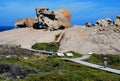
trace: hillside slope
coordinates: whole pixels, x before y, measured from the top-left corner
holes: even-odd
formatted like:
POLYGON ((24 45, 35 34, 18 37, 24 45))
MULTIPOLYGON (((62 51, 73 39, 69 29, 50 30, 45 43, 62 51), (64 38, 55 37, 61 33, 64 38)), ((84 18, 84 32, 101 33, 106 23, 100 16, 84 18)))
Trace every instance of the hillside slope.
POLYGON ((63 36, 62 40, 61 41, 61 45, 59 51, 62 51, 63 52, 71 50, 74 51, 84 54, 86 54, 90 52, 96 53, 99 54, 103 53, 104 54, 108 53, 109 54, 120 54, 120 34, 117 28, 116 30, 116 27, 101 27, 103 28, 97 27, 83 27, 75 26, 67 30, 66 31, 63 36))
POLYGON ((15 45, 21 45, 21 47, 26 48, 31 48, 32 45, 38 42, 54 42, 55 40, 55 36, 60 33, 62 32, 62 30, 54 31, 50 32, 52 31, 45 31, 41 29, 41 30, 30 29, 26 28, 18 28, 20 29, 15 29, 7 31, 1 32, 0 33, 0 44, 4 44, 15 45))

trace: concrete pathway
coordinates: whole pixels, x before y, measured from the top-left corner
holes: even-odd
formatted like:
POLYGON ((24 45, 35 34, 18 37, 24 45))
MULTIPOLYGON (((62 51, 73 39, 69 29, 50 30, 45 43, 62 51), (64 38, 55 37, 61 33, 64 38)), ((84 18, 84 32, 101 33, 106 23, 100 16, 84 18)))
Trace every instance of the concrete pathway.
POLYGON ((104 68, 103 66, 91 63, 84 61, 83 60, 88 58, 92 55, 83 55, 83 57, 79 58, 64 58, 64 60, 66 60, 78 63, 88 66, 94 68, 103 70, 114 73, 119 74, 120 74, 120 70, 115 69, 107 67, 108 68, 104 68))

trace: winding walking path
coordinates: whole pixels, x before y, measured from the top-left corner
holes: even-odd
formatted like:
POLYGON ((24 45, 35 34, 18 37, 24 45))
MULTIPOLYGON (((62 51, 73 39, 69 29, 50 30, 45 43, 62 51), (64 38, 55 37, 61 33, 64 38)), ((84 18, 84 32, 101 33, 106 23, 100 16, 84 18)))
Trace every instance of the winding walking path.
POLYGON ((80 58, 64 58, 64 60, 66 60, 78 63, 88 66, 94 68, 103 70, 113 73, 120 74, 120 70, 115 69, 107 67, 105 69, 103 66, 96 64, 90 63, 82 60, 89 58, 91 55, 87 54, 89 55, 84 55, 80 58))
MULTIPOLYGON (((103 70, 114 73, 119 74, 120 74, 120 70, 115 69, 107 67, 105 69, 103 66, 96 64, 91 63, 84 61, 86 59, 90 57, 91 55, 92 54, 87 54, 85 55, 81 56, 83 57, 77 58, 62 58, 62 59, 74 62, 82 64, 90 67, 103 70)), ((31 49, 27 49, 27 50, 37 52, 45 53, 49 54, 53 54, 53 52, 46 51, 40 50, 31 49)))

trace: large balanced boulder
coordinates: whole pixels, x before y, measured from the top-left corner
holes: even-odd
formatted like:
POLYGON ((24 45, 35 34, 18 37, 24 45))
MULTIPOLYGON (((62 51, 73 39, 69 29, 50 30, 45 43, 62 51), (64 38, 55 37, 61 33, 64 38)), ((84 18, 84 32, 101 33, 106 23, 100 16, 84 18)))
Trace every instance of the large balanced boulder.
POLYGON ((67 9, 63 8, 61 9, 59 9, 56 11, 55 12, 56 17, 54 17, 58 20, 59 24, 59 27, 63 27, 68 28, 70 26, 71 18, 71 14, 67 9))
POLYGON ((39 24, 34 27, 37 28, 45 28, 49 30, 54 30, 62 28, 64 28, 62 29, 70 27, 71 19, 71 14, 68 10, 63 8, 64 9, 59 9, 55 11, 51 11, 47 8, 36 8, 36 12, 37 18, 36 24, 39 24))
POLYGON ((117 16, 113 23, 115 25, 119 27, 120 27, 120 16, 117 16))
POLYGON ((33 27, 33 26, 35 22, 35 18, 22 18, 20 19, 19 19, 14 22, 14 26, 17 27, 23 28, 27 27, 31 27, 29 28, 33 27))

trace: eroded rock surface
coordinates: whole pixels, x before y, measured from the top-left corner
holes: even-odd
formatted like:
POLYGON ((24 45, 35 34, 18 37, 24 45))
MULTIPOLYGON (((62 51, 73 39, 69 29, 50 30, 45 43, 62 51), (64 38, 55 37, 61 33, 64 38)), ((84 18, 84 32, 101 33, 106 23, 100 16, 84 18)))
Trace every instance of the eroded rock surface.
POLYGON ((94 25, 97 26, 105 27, 111 25, 112 20, 109 18, 104 18, 106 19, 101 19, 96 21, 94 25))
POLYGON ((63 28, 61 29, 68 28, 70 26, 71 18, 71 14, 68 10, 63 8, 64 9, 59 9, 55 11, 51 11, 47 8, 36 8, 36 12, 37 18, 36 24, 39 24, 34 27, 38 29, 41 28, 45 28, 49 30, 54 30, 59 29, 63 28))
POLYGON ((63 8, 59 9, 55 11, 51 11, 47 8, 36 8, 36 17, 34 18, 23 18, 19 19, 14 22, 15 27, 17 26, 21 28, 30 27, 28 28, 42 29, 55 30, 60 29, 64 29, 70 27, 71 21, 71 14, 67 9, 63 8))
POLYGON ((78 52, 82 54, 88 54, 90 52, 98 54, 120 54, 120 33, 115 31, 118 31, 118 29, 115 29, 118 27, 111 26, 102 28, 105 30, 100 30, 100 27, 85 27, 75 26, 71 28, 66 30, 62 37, 61 43, 59 51, 62 52, 70 51, 74 51, 78 52))
POLYGON ((19 19, 14 22, 14 26, 16 27, 17 26, 21 28, 23 28, 27 27, 32 28, 35 22, 35 18, 23 18, 19 19))

